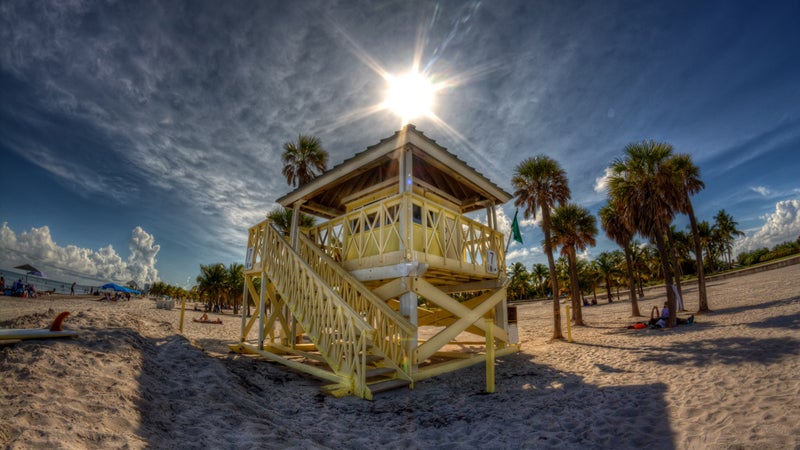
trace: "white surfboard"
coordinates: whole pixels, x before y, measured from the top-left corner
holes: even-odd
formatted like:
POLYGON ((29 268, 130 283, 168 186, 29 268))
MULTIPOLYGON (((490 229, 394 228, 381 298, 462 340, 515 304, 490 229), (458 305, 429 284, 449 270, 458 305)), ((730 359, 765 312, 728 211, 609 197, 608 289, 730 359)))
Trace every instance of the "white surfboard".
POLYGON ((71 330, 51 331, 48 329, 0 329, 0 340, 11 340, 16 339, 20 340, 27 339, 39 339, 54 338, 71 337, 77 335, 77 331, 71 330))

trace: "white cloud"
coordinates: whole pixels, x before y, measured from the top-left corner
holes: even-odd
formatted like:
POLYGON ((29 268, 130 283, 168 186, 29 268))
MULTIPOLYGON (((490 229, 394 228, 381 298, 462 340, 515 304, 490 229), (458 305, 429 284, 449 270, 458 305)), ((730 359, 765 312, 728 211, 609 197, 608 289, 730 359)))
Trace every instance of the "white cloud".
POLYGON ((52 279, 71 279, 78 275, 89 279, 113 281, 124 283, 133 280, 141 286, 158 280, 158 271, 155 267, 156 259, 160 246, 154 242, 154 238, 140 227, 136 227, 132 232, 129 244, 130 256, 125 260, 109 245, 96 251, 78 247, 74 245, 60 246, 52 239, 48 225, 16 234, 5 221, 0 228, 0 247, 3 251, 0 257, 0 267, 12 267, 28 262, 43 270, 52 279))
POLYGON ((751 190, 763 196, 768 196, 771 192, 767 187, 761 186, 757 186, 753 187, 750 187, 751 190))
POLYGON ((800 199, 793 199, 779 202, 776 204, 775 211, 762 217, 765 221, 764 225, 753 234, 737 240, 734 245, 734 254, 751 251, 765 247, 770 248, 783 242, 796 240, 800 234, 800 199))
POLYGON ((608 181, 611 175, 611 168, 606 166, 603 176, 595 178, 594 191, 598 193, 605 194, 607 193, 608 185, 608 181))

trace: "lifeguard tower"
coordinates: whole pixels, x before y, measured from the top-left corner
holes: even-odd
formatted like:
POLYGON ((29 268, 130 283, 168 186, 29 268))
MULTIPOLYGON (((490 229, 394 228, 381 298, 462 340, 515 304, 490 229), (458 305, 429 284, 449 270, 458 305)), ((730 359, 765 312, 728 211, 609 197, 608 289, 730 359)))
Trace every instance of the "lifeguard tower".
POLYGON ((243 307, 255 298, 258 311, 249 320, 243 313, 240 343, 230 347, 237 352, 255 354, 329 381, 324 390, 335 396, 354 395, 371 400, 374 393, 403 386, 413 386, 413 382, 486 361, 488 377, 493 375, 495 357, 519 351, 514 317, 509 325, 506 297, 504 235, 497 230, 496 207, 510 200, 512 196, 411 125, 407 126, 276 201, 294 212, 290 233, 285 236, 267 220, 249 229, 243 307), (327 220, 311 229, 298 228, 300 212, 327 220), (469 213, 485 214, 485 224, 467 217, 469 213), (257 342, 246 339, 257 322, 257 342))

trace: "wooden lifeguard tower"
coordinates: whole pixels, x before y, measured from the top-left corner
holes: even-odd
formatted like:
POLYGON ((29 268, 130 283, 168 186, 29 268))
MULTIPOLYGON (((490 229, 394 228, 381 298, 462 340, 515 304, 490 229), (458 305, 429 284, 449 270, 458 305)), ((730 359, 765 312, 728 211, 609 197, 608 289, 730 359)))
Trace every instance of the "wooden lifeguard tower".
POLYGON ((518 352, 515 323, 509 324, 506 302, 504 235, 497 230, 495 207, 509 201, 512 196, 412 126, 407 126, 276 201, 293 212, 293 221, 287 237, 265 220, 249 229, 243 307, 250 297, 257 299, 258 311, 248 320, 243 313, 240 343, 230 346, 234 351, 259 355, 332 382, 324 389, 335 396, 354 395, 372 400, 373 393, 401 386, 414 386, 412 382, 487 361, 487 378, 494 373, 494 357, 518 352), (311 229, 299 229, 297 220, 301 212, 327 220, 311 229), (245 339, 257 321, 258 342, 245 339), (465 216, 470 213, 485 214, 485 224, 465 216))

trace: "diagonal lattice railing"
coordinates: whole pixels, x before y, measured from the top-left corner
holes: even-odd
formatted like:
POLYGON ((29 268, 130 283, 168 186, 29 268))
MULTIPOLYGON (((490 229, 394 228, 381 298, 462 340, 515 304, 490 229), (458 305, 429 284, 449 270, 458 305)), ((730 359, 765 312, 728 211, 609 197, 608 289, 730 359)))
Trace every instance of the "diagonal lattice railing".
POLYGON ((394 195, 354 210, 310 229, 309 235, 323 251, 337 262, 379 259, 380 264, 389 254, 401 252, 402 242, 408 242, 410 251, 415 252, 420 261, 432 257, 437 257, 443 267, 485 274, 497 274, 497 268, 504 268, 503 234, 438 203, 419 195, 406 193, 394 195), (402 216, 399 211, 410 211, 409 225, 412 230, 408 240, 401 233, 402 216))
POLYGON ((314 343, 324 359, 336 374, 351 381, 353 393, 363 397, 366 391, 366 363, 367 345, 374 333, 372 327, 365 322, 360 314, 344 301, 324 279, 320 277, 267 221, 259 225, 263 238, 261 244, 266 246, 261 263, 263 271, 273 284, 297 320, 314 343))
POLYGON ((415 327, 406 319, 392 308, 340 266, 312 241, 304 235, 300 235, 299 244, 299 252, 304 261, 311 266, 320 277, 339 294, 341 298, 373 328, 374 332, 372 342, 384 356, 394 363, 395 368, 408 367, 408 362, 412 360, 408 343, 415 331, 415 327))

